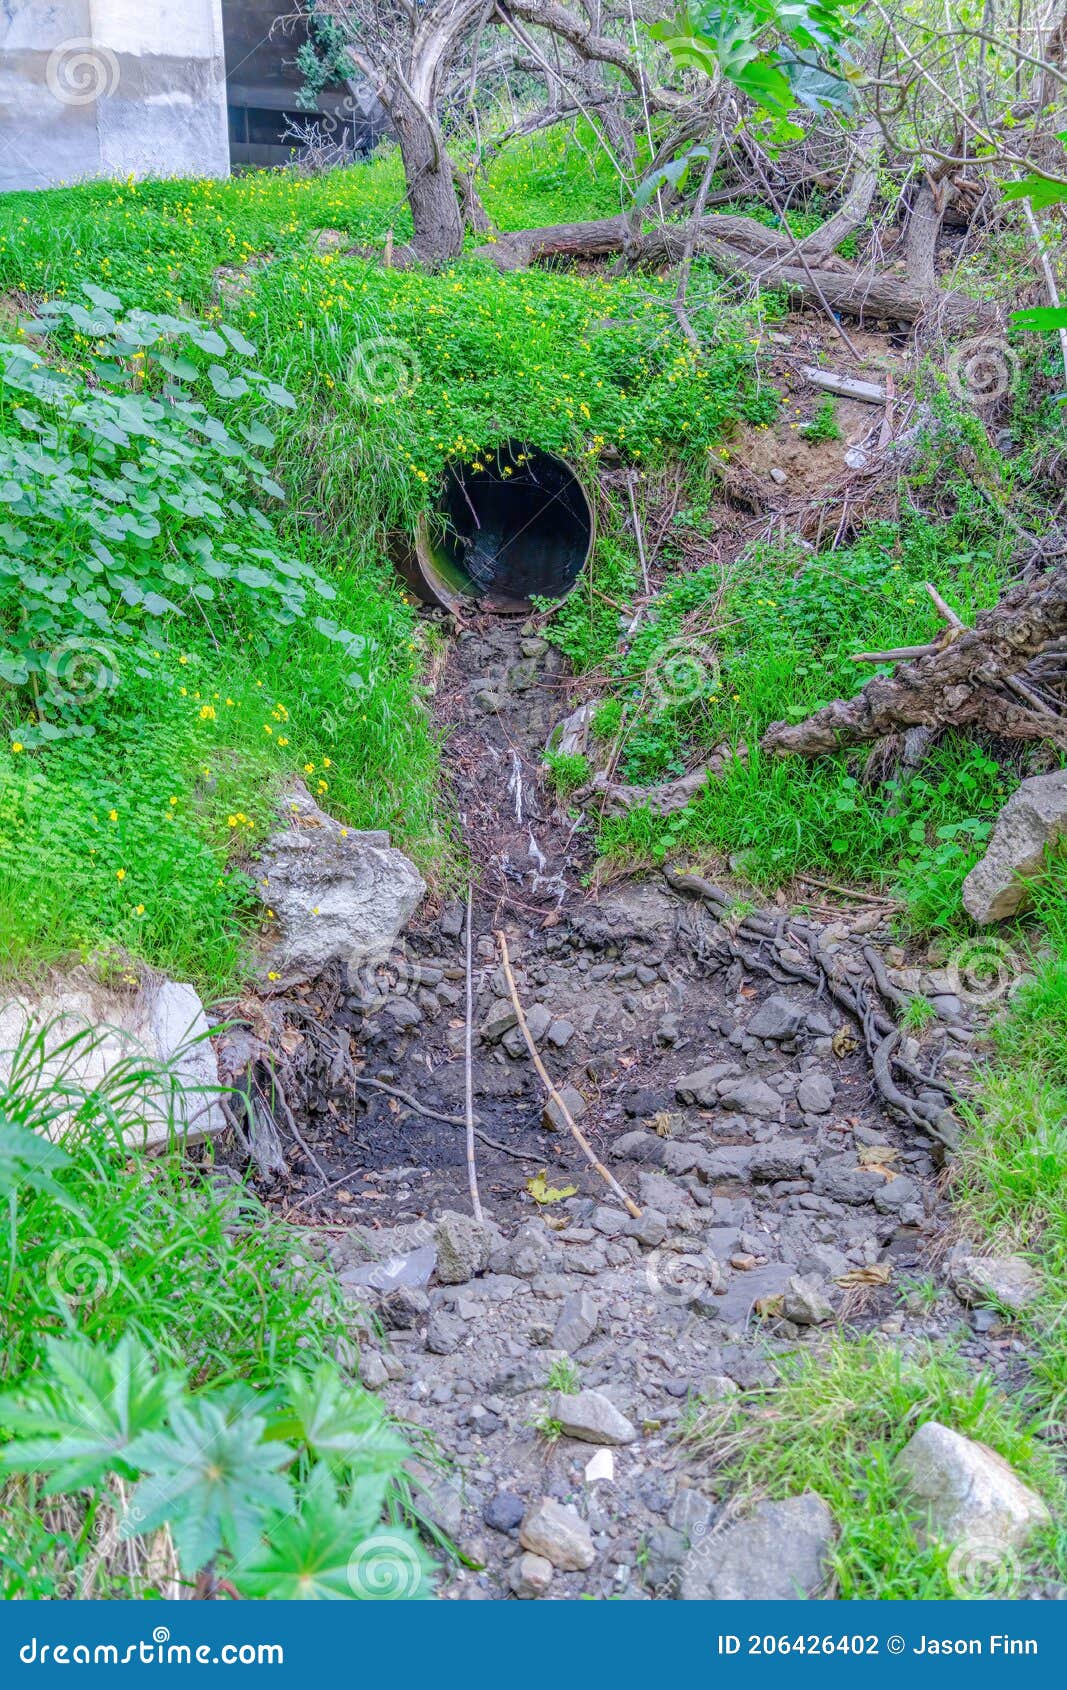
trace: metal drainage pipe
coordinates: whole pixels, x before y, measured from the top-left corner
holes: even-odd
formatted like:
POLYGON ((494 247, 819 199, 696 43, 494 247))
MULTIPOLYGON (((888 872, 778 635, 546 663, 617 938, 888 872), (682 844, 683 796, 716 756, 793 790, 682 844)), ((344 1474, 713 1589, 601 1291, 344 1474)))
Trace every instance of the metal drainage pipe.
POLYGON ((394 564, 414 593, 424 601, 456 612, 476 601, 483 608, 505 614, 528 614, 533 596, 559 600, 572 590, 591 552, 595 535, 595 515, 590 500, 571 466, 561 457, 510 441, 481 457, 481 467, 451 463, 432 510, 420 519, 413 534, 397 537, 392 550, 394 564))

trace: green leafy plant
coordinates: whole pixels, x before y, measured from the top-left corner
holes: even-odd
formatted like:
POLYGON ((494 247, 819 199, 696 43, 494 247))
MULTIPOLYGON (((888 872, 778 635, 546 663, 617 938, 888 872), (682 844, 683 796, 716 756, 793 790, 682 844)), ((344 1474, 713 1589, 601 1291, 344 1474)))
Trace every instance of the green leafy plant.
POLYGON ((836 417, 836 406, 833 397, 827 394, 820 400, 810 421, 800 429, 801 436, 813 444, 833 441, 841 438, 841 430, 836 417))

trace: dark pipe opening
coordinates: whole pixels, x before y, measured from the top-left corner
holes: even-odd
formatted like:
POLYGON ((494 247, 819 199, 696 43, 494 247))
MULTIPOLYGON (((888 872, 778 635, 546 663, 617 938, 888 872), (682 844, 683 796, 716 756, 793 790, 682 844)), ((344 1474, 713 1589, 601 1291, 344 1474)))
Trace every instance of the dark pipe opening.
POLYGON ((404 573, 421 594, 452 608, 458 600, 477 599, 487 608, 505 612, 526 612, 533 597, 562 598, 572 589, 588 557, 594 536, 594 515, 584 489, 565 460, 510 441, 479 460, 481 467, 451 464, 433 513, 418 536, 404 573))

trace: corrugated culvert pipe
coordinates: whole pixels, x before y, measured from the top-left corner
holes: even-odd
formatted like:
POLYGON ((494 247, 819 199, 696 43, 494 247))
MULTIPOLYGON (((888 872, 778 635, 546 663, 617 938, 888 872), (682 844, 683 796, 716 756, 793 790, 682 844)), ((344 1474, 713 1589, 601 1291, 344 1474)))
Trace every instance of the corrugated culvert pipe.
POLYGON ((491 453, 482 455, 480 468, 458 463, 450 465, 433 510, 421 519, 413 536, 399 536, 392 549, 395 565, 414 592, 425 601, 456 612, 474 602, 499 613, 527 614, 534 596, 560 600, 572 590, 590 554, 595 534, 594 510, 573 469, 562 458, 510 441, 491 453))

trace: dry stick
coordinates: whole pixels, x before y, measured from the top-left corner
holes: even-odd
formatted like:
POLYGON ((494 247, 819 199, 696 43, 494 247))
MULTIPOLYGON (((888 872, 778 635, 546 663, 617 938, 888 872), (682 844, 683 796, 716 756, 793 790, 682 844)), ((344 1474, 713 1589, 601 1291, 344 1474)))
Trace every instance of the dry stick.
POLYGON ((466 1147, 469 1187, 474 1219, 480 1223, 483 1217, 478 1186, 475 1156, 475 1129, 473 1107, 472 1044, 473 991, 472 986, 472 926, 473 882, 469 882, 467 896, 465 965, 466 971, 465 1068, 465 1101, 466 1147))
POLYGON ((569 1130, 590 1164, 600 1175, 624 1205, 631 1217, 639 1218, 642 1212, 597 1157, 588 1141, 575 1122, 563 1099, 547 1071, 530 1033, 520 1000, 511 966, 506 937, 502 930, 497 930, 496 937, 500 951, 502 965, 517 1020, 535 1069, 549 1093, 550 1099, 555 1103, 569 1130))
MULTIPOLYGON (((626 478, 628 497, 634 525, 635 536, 642 576, 644 593, 646 603, 652 596, 644 538, 644 534, 635 496, 633 473, 629 473, 626 478)), ((627 629, 627 637, 631 636, 641 620, 645 606, 643 605, 638 608, 627 629)))

